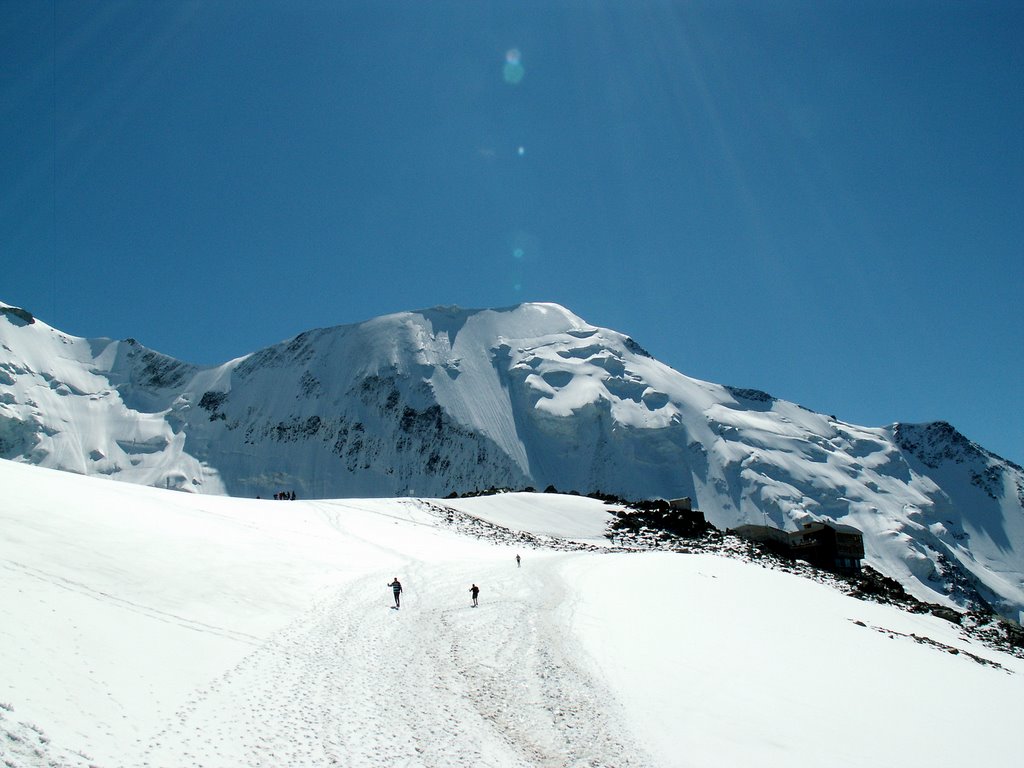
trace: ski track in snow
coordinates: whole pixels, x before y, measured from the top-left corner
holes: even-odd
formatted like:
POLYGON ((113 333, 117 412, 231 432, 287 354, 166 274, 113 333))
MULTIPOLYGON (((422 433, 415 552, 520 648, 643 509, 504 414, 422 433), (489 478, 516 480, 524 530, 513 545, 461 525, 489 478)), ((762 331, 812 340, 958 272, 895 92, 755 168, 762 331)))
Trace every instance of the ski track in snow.
POLYGON ((160 610, 122 598, 105 591, 94 589, 83 583, 14 561, 0 562, 0 567, 17 572, 59 588, 79 593, 95 600, 163 622, 175 624, 181 627, 238 641, 253 644, 258 643, 259 639, 253 635, 213 625, 166 611, 160 610))
POLYGON ((321 766, 422 768, 504 766, 647 766, 648 760, 618 724, 612 694, 575 664, 577 648, 559 632, 551 613, 563 607, 567 595, 557 569, 562 557, 534 558, 530 567, 415 564, 401 574, 405 589, 401 610, 391 609, 390 571, 366 576, 328 596, 205 688, 198 689, 163 729, 150 740, 133 764, 152 767, 219 766, 321 766), (480 608, 470 608, 469 583, 482 585, 480 608))

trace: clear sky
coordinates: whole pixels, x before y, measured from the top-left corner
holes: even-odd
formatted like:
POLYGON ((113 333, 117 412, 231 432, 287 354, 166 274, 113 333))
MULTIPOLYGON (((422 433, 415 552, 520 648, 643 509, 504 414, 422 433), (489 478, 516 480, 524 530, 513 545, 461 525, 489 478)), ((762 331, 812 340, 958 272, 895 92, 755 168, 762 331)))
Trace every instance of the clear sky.
POLYGON ((0 297, 75 335, 127 338, 195 363, 221 363, 309 329, 442 304, 479 308, 554 300, 594 324, 628 333, 660 360, 693 377, 758 389, 863 426, 944 419, 995 453, 1024 464, 1024 3, 919 1, 661 2, 368 0, 355 2, 0 0, 0 297))

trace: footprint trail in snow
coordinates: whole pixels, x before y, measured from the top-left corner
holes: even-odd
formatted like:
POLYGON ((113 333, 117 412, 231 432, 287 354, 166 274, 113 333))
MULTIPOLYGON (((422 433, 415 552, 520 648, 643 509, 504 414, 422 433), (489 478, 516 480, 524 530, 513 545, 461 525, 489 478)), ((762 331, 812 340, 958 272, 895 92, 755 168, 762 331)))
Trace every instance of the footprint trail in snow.
POLYGON ((610 693, 577 663, 577 650, 552 617, 567 597, 556 564, 570 554, 534 558, 530 569, 504 565, 416 564, 400 576, 405 587, 401 610, 389 609, 391 572, 380 572, 357 580, 322 601, 191 698, 146 745, 136 764, 150 766, 283 766, 407 767, 648 766, 647 758, 620 725, 610 693), (469 583, 482 585, 480 608, 470 608, 469 583))

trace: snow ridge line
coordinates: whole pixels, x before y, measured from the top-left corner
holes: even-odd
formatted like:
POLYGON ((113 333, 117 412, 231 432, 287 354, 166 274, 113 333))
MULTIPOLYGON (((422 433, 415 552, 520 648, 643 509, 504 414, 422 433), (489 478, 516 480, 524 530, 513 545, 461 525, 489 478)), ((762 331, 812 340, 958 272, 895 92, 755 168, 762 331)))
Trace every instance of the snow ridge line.
POLYGON ((609 548, 553 537, 539 535, 524 531, 515 530, 486 521, 480 518, 452 507, 421 499, 403 502, 429 513, 445 526, 465 535, 502 544, 513 544, 527 548, 560 551, 576 551, 599 552, 614 551, 609 548))

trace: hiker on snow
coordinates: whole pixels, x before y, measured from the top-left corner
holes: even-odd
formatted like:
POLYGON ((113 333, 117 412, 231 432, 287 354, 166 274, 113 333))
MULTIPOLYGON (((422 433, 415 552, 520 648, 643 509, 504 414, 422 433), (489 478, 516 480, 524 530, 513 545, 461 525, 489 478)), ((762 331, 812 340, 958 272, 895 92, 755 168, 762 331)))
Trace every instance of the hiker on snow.
POLYGON ((519 554, 517 554, 516 557, 517 567, 521 567, 521 559, 519 554))
POLYGON ((402 587, 400 581, 396 575, 393 582, 387 585, 391 587, 393 591, 395 603, 395 607, 398 608, 400 607, 400 595, 402 591, 402 587))
POLYGON ((478 586, 473 583, 469 591, 471 592, 472 600, 472 607, 478 607, 478 595, 480 590, 478 586))

